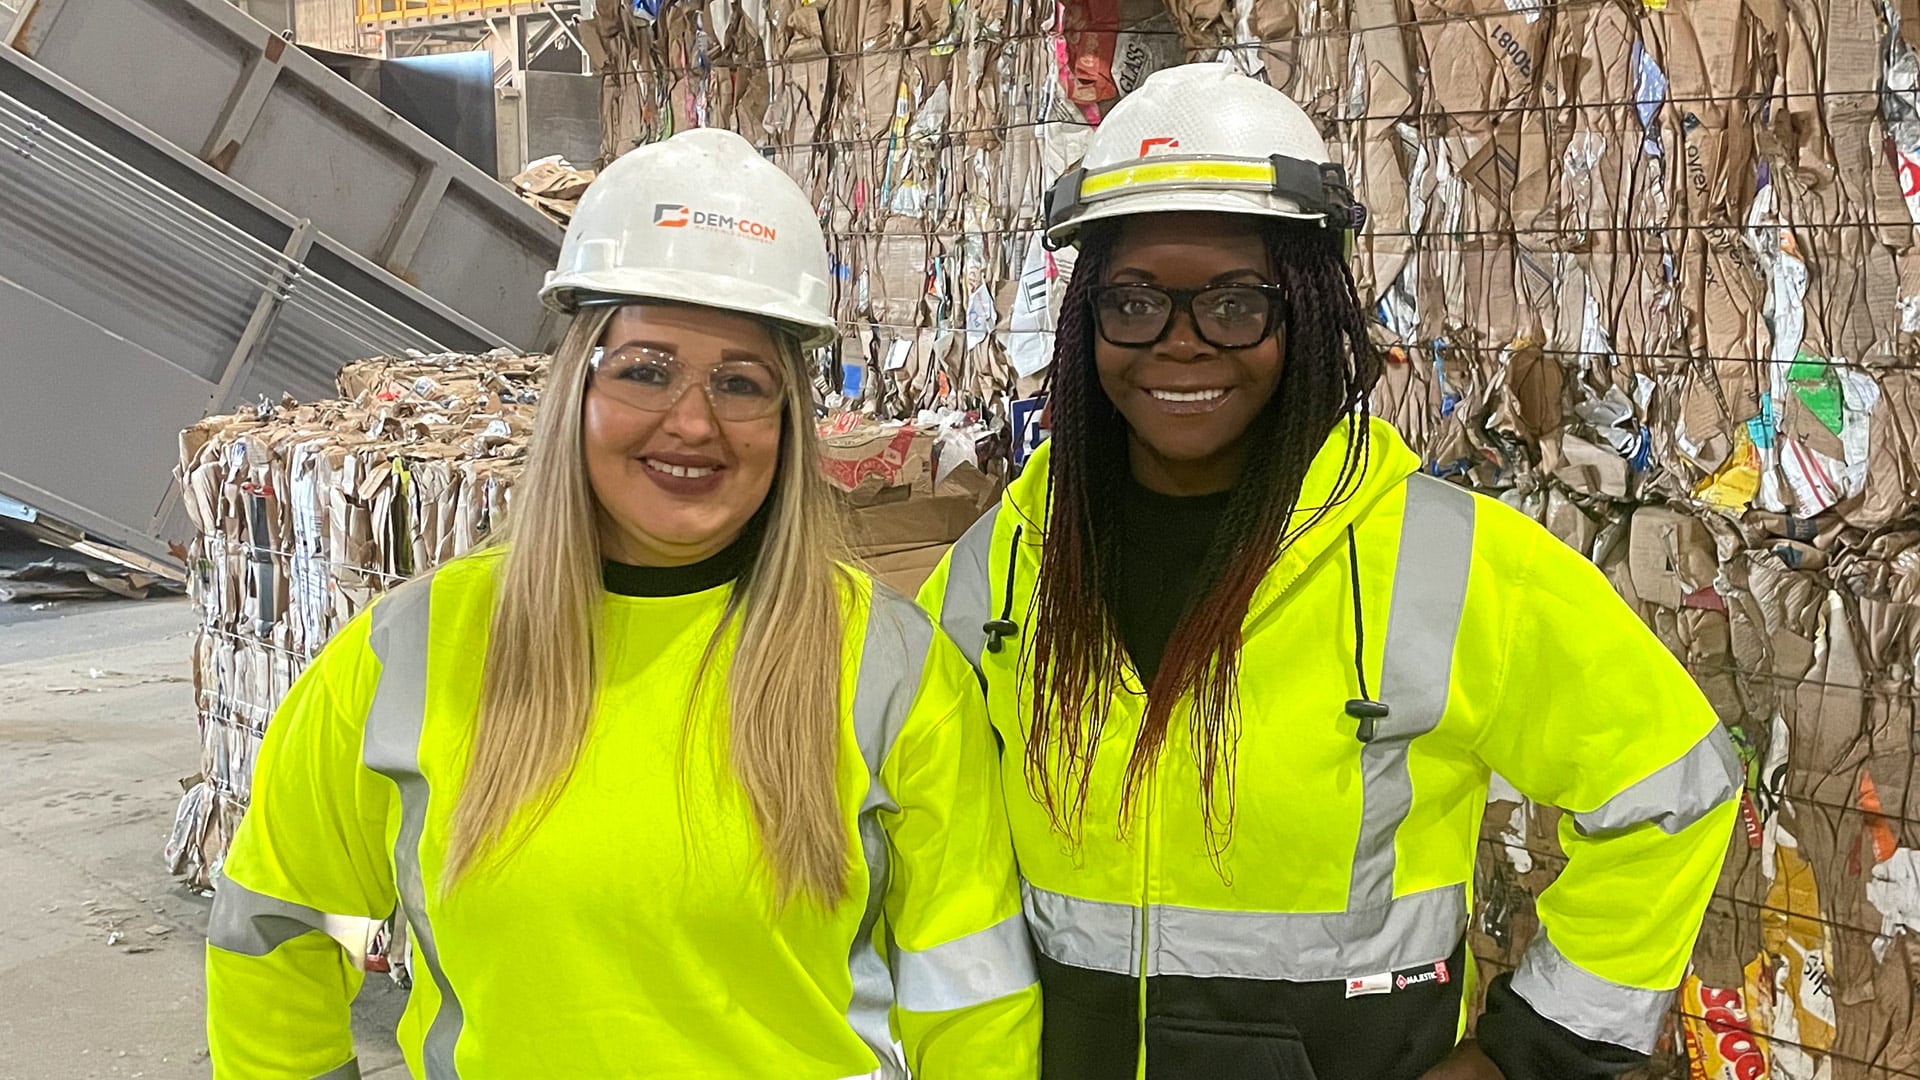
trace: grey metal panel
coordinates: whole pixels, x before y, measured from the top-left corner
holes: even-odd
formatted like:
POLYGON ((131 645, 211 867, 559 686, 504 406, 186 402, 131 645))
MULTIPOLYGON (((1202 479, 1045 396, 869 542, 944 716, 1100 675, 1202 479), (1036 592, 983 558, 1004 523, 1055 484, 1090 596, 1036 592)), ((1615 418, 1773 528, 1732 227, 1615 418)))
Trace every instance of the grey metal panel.
MULTIPOLYGON (((346 331, 321 318, 314 310, 290 302, 282 311, 264 355, 247 380, 242 383, 233 401, 239 405, 289 393, 305 401, 337 397, 335 378, 344 361, 340 358, 374 355, 388 350, 370 349, 358 343, 359 334, 346 331)), ((420 347, 418 338, 406 347, 420 347)))
POLYGON ((6 327, 6 346, 0 362, 8 392, 0 393, 0 485, 9 495, 110 540, 144 552, 166 554, 144 530, 170 480, 181 428, 201 414, 212 386, 166 358, 84 320, 50 300, 9 281, 0 281, 0 326, 6 327))
MULTIPOLYGON (((337 285, 370 307, 424 334, 449 351, 481 352, 508 344, 505 338, 489 333, 437 299, 402 284, 385 271, 330 238, 321 235, 306 261, 314 273, 337 285)), ((544 325, 536 338, 544 341, 556 332, 544 325)))
POLYGON ((61 297, 74 314, 104 331, 139 340, 201 379, 216 379, 252 307, 244 276, 210 266, 205 273, 214 283, 197 282, 169 253, 166 242, 136 238, 122 246, 107 213, 96 230, 59 213, 37 192, 24 195, 12 174, 0 174, 0 231, 8 238, 0 244, 0 275, 41 295, 61 297), (46 258, 48 251, 72 253, 66 258, 46 258))
MULTIPOLYGON (((315 208, 311 215, 322 231, 349 244, 358 254, 379 263, 384 242, 402 227, 401 215, 418 174, 430 168, 443 167, 448 173, 447 197, 435 209, 426 229, 429 245, 435 234, 464 227, 482 231, 471 243, 490 255, 454 268, 433 264, 431 247, 424 244, 409 263, 386 267, 424 291, 525 348, 542 344, 546 317, 537 302, 495 303, 496 296, 530 297, 557 258, 561 229, 492 178, 362 93, 355 91, 312 57, 296 49, 285 56, 285 69, 262 115, 263 122, 278 107, 279 99, 300 85, 326 95, 333 106, 362 122, 356 132, 371 142, 383 142, 413 162, 387 206, 340 206, 337 213, 361 216, 384 226, 371 245, 349 241, 329 220, 337 211, 315 208), (475 207, 485 211, 443 224, 441 217, 457 207, 475 207)), ((313 154, 305 147, 289 150, 297 160, 310 167, 313 154)), ((211 4, 219 0, 165 0, 172 3, 211 4)), ((254 148, 242 149, 236 168, 254 148)), ((274 199, 273 189, 262 187, 262 193, 274 199)))
POLYGON ((539 325, 546 314, 529 282, 540 283, 557 257, 532 244, 520 243, 485 224, 493 209, 477 202, 466 192, 450 188, 427 227, 414 260, 413 283, 434 295, 444 297, 457 309, 498 311, 500 321, 514 325, 539 325))
POLYGON ((381 102, 488 175, 492 173, 496 151, 493 111, 494 65, 492 53, 483 49, 385 60, 381 73, 381 102))
MULTIPOLYGON (((280 250, 295 227, 298 219, 71 83, 20 54, 0 46, 0 93, 56 125, 74 139, 96 149, 108 176, 173 193, 228 228, 267 249, 280 250)), ((482 351, 508 342, 435 298, 413 288, 323 233, 317 237, 307 263, 318 273, 342 285, 360 299, 421 330, 450 349, 482 351)), ((543 341, 552 331, 542 325, 534 337, 543 341)), ((0 161, 16 163, 26 160, 15 154, 0 161)), ((93 281, 92 269, 76 276, 93 281)), ((96 207, 85 213, 106 212, 96 207)))
POLYGON ((528 71, 523 74, 528 160, 559 154, 579 167, 588 167, 600 158, 601 150, 601 115, 603 80, 597 76, 528 71))
POLYGON ((370 136, 353 116, 343 115, 310 83, 290 79, 284 72, 227 174, 298 216, 309 217, 326 233, 361 253, 376 253, 394 226, 396 213, 410 190, 417 165, 392 141, 370 136))
POLYGON ((0 90, 28 109, 40 112, 85 143, 105 149, 129 176, 141 177, 179 194, 224 222, 278 249, 294 226, 295 218, 166 140, 147 127, 24 55, 0 46, 0 90))
POLYGON ((135 340, 202 379, 217 379, 253 306, 252 298, 278 261, 269 249, 247 250, 248 235, 219 220, 75 140, 35 133, 34 115, 11 97, 0 96, 0 142, 15 150, 0 175, 0 273, 28 291, 57 299, 75 315, 106 331, 135 340))
POLYGON ((312 272, 296 282, 281 307, 273 333, 249 379, 242 383, 234 400, 236 404, 289 393, 306 401, 336 396, 335 377, 345 363, 361 357, 400 354, 409 349, 430 352, 479 349, 484 343, 460 340, 452 347, 372 306, 353 302, 349 291, 326 276, 312 272))
POLYGON ((35 60, 103 97, 114 106, 173 143, 197 150, 212 130, 244 68, 249 50, 258 52, 270 32, 259 26, 260 43, 246 43, 233 36, 215 32, 215 26, 191 8, 139 0, 68 0, 49 21, 44 10, 35 17, 34 31, 46 35, 32 54, 35 60))
POLYGON ((236 0, 237 5, 241 7, 253 18, 277 33, 283 33, 292 29, 294 12, 292 0, 236 0))

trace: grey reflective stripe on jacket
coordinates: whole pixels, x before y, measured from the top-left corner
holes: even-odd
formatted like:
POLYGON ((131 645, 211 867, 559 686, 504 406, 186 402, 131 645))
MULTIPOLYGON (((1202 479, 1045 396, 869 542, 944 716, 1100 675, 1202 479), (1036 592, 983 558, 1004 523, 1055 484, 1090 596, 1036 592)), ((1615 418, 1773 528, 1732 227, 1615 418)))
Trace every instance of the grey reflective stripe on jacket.
MULTIPOLYGON (((1414 803, 1408 758, 1410 740, 1437 729, 1447 709, 1453 654, 1465 602, 1474 538, 1474 497, 1459 487, 1417 474, 1408 479, 1381 673, 1381 699, 1392 711, 1376 724, 1377 738, 1360 748, 1363 791, 1362 821, 1354 858, 1347 911, 1354 914, 1394 903, 1395 837, 1414 803)), ((1458 941, 1457 936, 1434 955, 1417 957, 1412 963, 1431 963, 1450 955, 1458 941)), ((1382 969, 1353 970, 1356 975, 1382 969)))
POLYGON ((1738 753, 1724 727, 1717 725, 1680 758, 1626 789, 1593 811, 1571 815, 1575 829, 1583 835, 1595 836, 1652 824, 1669 834, 1679 833, 1740 793, 1743 781, 1743 770, 1738 753))
POLYGON ((282 900, 250 890, 222 874, 215 881, 215 899, 207 930, 208 943, 229 952, 256 957, 265 957, 286 943, 311 932, 331 937, 344 950, 356 968, 363 968, 369 945, 381 921, 364 917, 323 913, 311 907, 282 900))
POLYGON ((1511 988, 1545 1018, 1585 1038, 1622 1046, 1649 1055, 1657 1043, 1673 993, 1626 986, 1596 976, 1568 960, 1552 943, 1545 927, 1539 928, 1511 981, 1511 988))
POLYGON ((423 1041, 422 1062, 427 1080, 457 1080, 454 1054, 464 1023, 463 1007, 442 966, 425 896, 420 850, 431 794, 419 762, 428 682, 432 576, 405 584, 380 599, 372 610, 369 642, 382 667, 366 726, 363 745, 364 763, 370 770, 391 779, 398 789, 402 820, 393 851, 400 907, 411 932, 414 947, 440 992, 442 1000, 423 1041))
POLYGON ((897 595, 875 583, 852 708, 855 731, 869 777, 869 789, 858 816, 858 839, 868 867, 867 904, 849 955, 853 992, 847 1022, 881 1063, 877 1075, 885 1080, 904 1080, 909 1074, 891 1035, 889 1016, 895 993, 892 975, 882 951, 887 943, 875 941, 889 878, 889 843, 878 814, 899 809, 879 775, 907 718, 932 641, 933 629, 926 617, 897 595))
POLYGON ((950 550, 948 573, 941 609, 941 627, 958 646, 977 671, 986 641, 985 625, 992 616, 991 548, 1001 504, 996 504, 968 529, 950 550))
POLYGON ((923 951, 895 948, 897 1001, 904 1010, 936 1012, 974 1007, 1026 989, 1037 981, 1028 927, 1024 917, 1018 914, 972 934, 923 951))
POLYGON ((1017 915, 966 937, 925 950, 911 951, 874 939, 888 887, 890 843, 879 820, 880 811, 899 809, 880 774, 909 715, 936 632, 928 616, 916 604, 875 582, 852 709, 855 732, 870 779, 858 820, 858 836, 870 872, 867 905, 848 960, 854 989, 848 1022, 879 1059, 881 1078, 903 1080, 909 1074, 892 1040, 888 1014, 893 1003, 913 1011, 942 1011, 979 1005, 1032 986, 1036 980, 1025 921, 1017 915))
POLYGON ((338 1067, 318 1076, 313 1080, 360 1080, 361 1075, 356 1058, 338 1067))
POLYGON ((1466 891, 1463 883, 1400 897, 1386 905, 1355 912, 1310 913, 1228 911, 1151 904, 1147 910, 1148 951, 1142 963, 1140 909, 1132 905, 1085 900, 1026 885, 1026 913, 1042 952, 1059 963, 1121 975, 1224 977, 1307 982, 1334 980, 1431 964, 1450 955, 1466 931, 1466 891))

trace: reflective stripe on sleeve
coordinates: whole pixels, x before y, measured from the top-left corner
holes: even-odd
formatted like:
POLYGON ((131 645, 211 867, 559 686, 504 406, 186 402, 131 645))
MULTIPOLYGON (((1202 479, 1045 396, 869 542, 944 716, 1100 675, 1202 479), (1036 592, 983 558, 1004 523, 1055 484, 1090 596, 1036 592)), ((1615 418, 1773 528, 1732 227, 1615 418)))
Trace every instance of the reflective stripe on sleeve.
POLYGON ((924 951, 896 950, 896 986, 900 1008, 921 1012, 940 1012, 977 1006, 1020 991, 1038 982, 1025 919, 1017 914, 983 930, 924 951))
POLYGON ((1542 926, 1532 940, 1512 980, 1511 987, 1542 1016, 1582 1037, 1621 1046, 1647 1055, 1653 1051, 1674 993, 1670 990, 1652 990, 1621 985, 1592 974, 1570 961, 1557 949, 1542 926))
POLYGON ((1742 771, 1738 753, 1724 727, 1717 725, 1683 756, 1626 789, 1591 812, 1573 814, 1573 825, 1581 835, 1592 836, 1621 831, 1652 823, 1668 834, 1677 834, 1737 795, 1742 788, 1742 771))

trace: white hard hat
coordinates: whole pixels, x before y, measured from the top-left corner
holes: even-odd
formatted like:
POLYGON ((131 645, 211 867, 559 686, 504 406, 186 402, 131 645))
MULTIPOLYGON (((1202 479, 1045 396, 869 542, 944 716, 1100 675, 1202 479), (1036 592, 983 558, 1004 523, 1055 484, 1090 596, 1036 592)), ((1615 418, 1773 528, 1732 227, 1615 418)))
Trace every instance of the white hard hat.
POLYGON ((1285 94, 1224 64, 1202 63, 1165 68, 1150 75, 1140 87, 1117 103, 1093 134, 1080 168, 1064 175, 1047 196, 1047 240, 1056 247, 1073 242, 1080 229, 1090 222, 1143 213, 1186 211, 1220 212, 1320 222, 1344 229, 1358 229, 1366 213, 1354 198, 1343 167, 1333 162, 1313 120, 1285 94))
POLYGON ((547 275, 540 297, 549 307, 567 314, 596 299, 652 299, 712 307, 764 318, 790 326, 808 348, 822 346, 836 337, 828 252, 816 211, 798 185, 740 135, 723 129, 700 127, 636 149, 610 163, 587 189, 567 229, 556 269, 547 275))

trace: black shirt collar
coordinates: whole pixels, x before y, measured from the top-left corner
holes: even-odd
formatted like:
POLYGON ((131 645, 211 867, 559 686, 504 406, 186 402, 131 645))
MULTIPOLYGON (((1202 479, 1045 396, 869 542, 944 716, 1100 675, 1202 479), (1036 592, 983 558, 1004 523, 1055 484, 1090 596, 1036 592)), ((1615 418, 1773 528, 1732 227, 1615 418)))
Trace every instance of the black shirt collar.
POLYGON ((758 554, 762 534, 760 517, 756 517, 747 529, 729 546, 704 560, 686 565, 665 567, 632 565, 608 559, 603 561, 603 585, 608 592, 621 596, 651 598, 682 596, 710 590, 738 579, 758 554))

